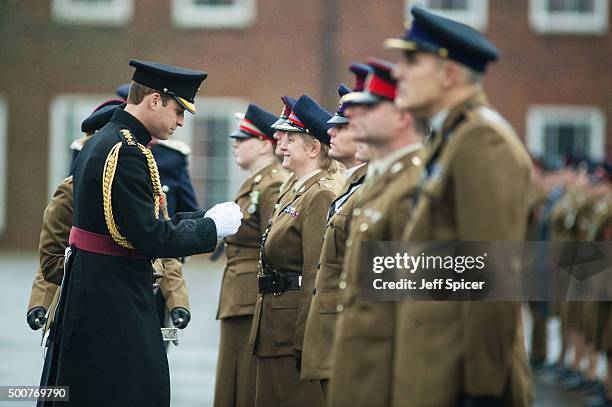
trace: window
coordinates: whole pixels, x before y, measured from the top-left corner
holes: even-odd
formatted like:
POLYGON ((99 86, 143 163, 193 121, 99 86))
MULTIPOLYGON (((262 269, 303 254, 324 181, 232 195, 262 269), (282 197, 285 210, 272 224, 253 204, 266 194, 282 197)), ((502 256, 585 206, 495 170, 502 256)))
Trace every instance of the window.
POLYGON ((488 0, 408 0, 406 3, 406 9, 407 21, 411 21, 410 7, 413 5, 421 5, 445 17, 453 19, 461 22, 481 31, 485 31, 488 23, 488 0))
POLYGON ((605 121, 603 113, 598 108, 584 107, 542 106, 534 106, 529 109, 527 116, 527 145, 529 150, 534 156, 553 159, 569 155, 582 155, 594 160, 603 160, 605 153, 605 121))
POLYGON ((130 21, 133 13, 133 0, 52 0, 52 15, 55 20, 62 23, 73 24, 118 26, 124 25, 130 21))
POLYGON ((96 106, 107 100, 116 97, 109 94, 102 95, 61 95, 54 98, 51 103, 50 108, 50 125, 48 186, 49 196, 55 191, 57 186, 63 179, 69 175, 72 156, 72 152, 70 146, 73 141, 85 135, 81 131, 81 123, 85 118, 89 116, 96 106))
POLYGON ((256 14, 256 0, 172 0, 172 19, 175 25, 184 28, 243 28, 247 27, 255 22, 256 14))
POLYGON ((247 175, 234 163, 229 134, 237 127, 237 121, 233 115, 237 112, 244 112, 248 104, 238 99, 216 98, 207 98, 203 101, 196 102, 197 108, 197 115, 186 115, 185 126, 176 133, 176 138, 186 142, 191 145, 191 152, 189 160, 192 182, 196 192, 199 204, 203 209, 208 209, 215 204, 233 199, 234 195, 247 175))
POLYGON ((4 98, 0 97, 0 175, 0 235, 4 233, 6 222, 6 192, 8 179, 7 178, 7 152, 8 114, 8 105, 4 98))
POLYGON ((530 0, 529 20, 532 27, 536 32, 545 33, 566 33, 587 34, 606 33, 608 26, 609 7, 608 0, 530 0))

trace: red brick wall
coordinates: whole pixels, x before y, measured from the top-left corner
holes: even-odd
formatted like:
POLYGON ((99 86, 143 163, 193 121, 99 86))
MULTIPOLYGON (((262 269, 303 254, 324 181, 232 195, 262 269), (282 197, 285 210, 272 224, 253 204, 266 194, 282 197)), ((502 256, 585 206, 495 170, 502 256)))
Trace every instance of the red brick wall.
MULTIPOLYGON (((237 96, 258 103, 276 113, 280 108, 279 95, 286 94, 297 96, 305 92, 320 100, 331 111, 337 106, 335 87, 340 80, 351 86, 353 79, 346 69, 349 63, 372 55, 394 60, 399 56, 382 48, 383 40, 403 32, 404 0, 377 2, 362 0, 257 0, 257 23, 243 30, 178 29, 172 25, 169 1, 135 0, 133 17, 129 25, 117 28, 64 25, 51 20, 49 2, 6 2, 0 15, 0 94, 6 98, 9 108, 7 229, 0 239, 0 248, 36 248, 43 210, 47 202, 49 103, 55 95, 65 93, 108 93, 130 79, 132 71, 127 64, 130 58, 148 59, 206 70, 210 75, 201 88, 200 96, 237 96)), ((608 117, 612 109, 611 75, 608 68, 612 66, 611 39, 609 32, 604 36, 538 35, 528 25, 528 0, 511 1, 491 1, 487 34, 502 50, 501 61, 490 69, 485 84, 491 101, 510 121, 522 137, 525 129, 525 115, 529 105, 535 103, 597 105, 608 117)), ((607 120, 608 150, 612 149, 610 138, 612 124, 607 120)))

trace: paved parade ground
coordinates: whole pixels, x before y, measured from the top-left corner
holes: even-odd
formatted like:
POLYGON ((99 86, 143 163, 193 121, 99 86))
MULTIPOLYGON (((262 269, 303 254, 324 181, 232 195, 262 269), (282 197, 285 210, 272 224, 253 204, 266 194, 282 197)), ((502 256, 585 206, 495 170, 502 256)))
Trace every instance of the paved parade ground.
MULTIPOLYGON (((184 272, 189 288, 192 311, 192 321, 182 334, 180 347, 171 346, 169 357, 173 407, 211 406, 213 397, 217 352, 219 336, 219 323, 214 319, 217 305, 223 265, 222 261, 215 263, 209 262, 204 255, 193 258, 185 265, 184 272)), ((40 344, 40 331, 34 332, 30 330, 25 321, 26 309, 32 281, 37 265, 37 257, 32 253, 20 255, 2 253, 0 257, 0 277, 5 288, 0 298, 0 319, 3 325, 0 331, 0 385, 38 385, 43 359, 40 344)), ((563 392, 539 379, 536 388, 537 397, 536 406, 543 407, 570 407, 582 405, 583 399, 573 394, 563 392)), ((0 401, 0 406, 10 405, 21 406, 34 405, 30 402, 9 403, 0 401)), ((558 347, 558 338, 551 344, 558 347)), ((146 375, 146 365, 142 372, 146 375)))

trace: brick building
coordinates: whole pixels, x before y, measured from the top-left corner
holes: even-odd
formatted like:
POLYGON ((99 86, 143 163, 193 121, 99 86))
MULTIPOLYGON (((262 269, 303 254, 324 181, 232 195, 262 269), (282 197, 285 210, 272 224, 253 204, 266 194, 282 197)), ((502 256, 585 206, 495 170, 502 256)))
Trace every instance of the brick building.
POLYGON ((275 112, 280 111, 279 95, 308 93, 332 111, 337 103, 335 89, 338 82, 352 83, 346 67, 350 62, 374 55, 393 60, 399 56, 380 47, 384 39, 401 33, 408 6, 418 2, 466 22, 485 32, 502 50, 501 61, 489 70, 485 83, 492 104, 506 116, 535 155, 550 155, 579 151, 600 160, 612 151, 610 115, 612 111, 612 44, 609 26, 610 12, 609 0, 388 0, 375 2, 363 0, 69 0, 28 1, 0 0, 0 229, 0 249, 36 249, 43 209, 56 185, 68 172, 70 142, 79 136, 79 123, 99 102, 114 96, 115 87, 130 80, 132 71, 126 62, 132 58, 153 60, 206 70, 210 74, 199 94, 198 115, 190 118, 176 136, 192 144, 191 167, 193 179, 202 207, 231 197, 243 176, 232 162, 228 131, 235 123, 232 115, 253 101, 275 112))

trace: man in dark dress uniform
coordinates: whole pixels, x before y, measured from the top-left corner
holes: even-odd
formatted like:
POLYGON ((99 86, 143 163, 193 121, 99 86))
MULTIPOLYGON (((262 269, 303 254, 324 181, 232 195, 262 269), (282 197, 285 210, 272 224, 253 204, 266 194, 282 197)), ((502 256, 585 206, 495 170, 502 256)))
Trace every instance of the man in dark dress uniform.
MULTIPOLYGON (((152 139, 151 143, 147 146, 152 152, 158 167, 163 190, 166 195, 166 200, 168 211, 171 216, 179 212, 192 212, 200 209, 194 188, 191 181, 188 169, 188 157, 190 153, 190 148, 186 143, 172 138, 164 140, 152 139)), ((127 83, 119 86, 116 91, 117 95, 124 100, 127 101, 131 83, 127 83)))
POLYGON ((160 213, 161 185, 155 161, 146 146, 152 138, 167 139, 178 126, 182 126, 184 110, 195 113, 194 98, 200 84, 207 77, 204 72, 184 69, 162 64, 132 60, 129 65, 136 67, 126 109, 116 109, 110 122, 85 144, 75 163, 74 172, 74 223, 70 237, 71 254, 67 262, 58 314, 59 318, 41 380, 42 385, 69 386, 70 402, 61 405, 84 406, 170 406, 170 390, 168 365, 157 318, 151 284, 152 275, 151 258, 177 257, 213 251, 218 238, 237 232, 242 215, 236 203, 219 204, 207 212, 199 211, 178 214, 166 221, 160 213))
MULTIPOLYGON (((189 173, 188 157, 190 153, 190 147, 184 142, 171 138, 164 140, 152 139, 147 147, 151 150, 156 162, 165 198, 166 207, 169 215, 173 216, 179 212, 192 212, 200 209, 189 173)), ((160 325, 164 327, 169 326, 170 317, 174 326, 185 328, 191 319, 190 313, 184 306, 179 310, 173 311, 172 306, 167 304, 167 299, 160 289, 155 296, 156 304, 160 325), (180 317, 183 321, 178 323, 180 317)), ((131 83, 121 84, 115 92, 122 100, 127 101, 131 83)), ((188 301, 185 293, 182 303, 188 301)), ((184 257, 179 259, 183 263, 184 257)), ((166 342, 167 348, 170 342, 166 342)))

